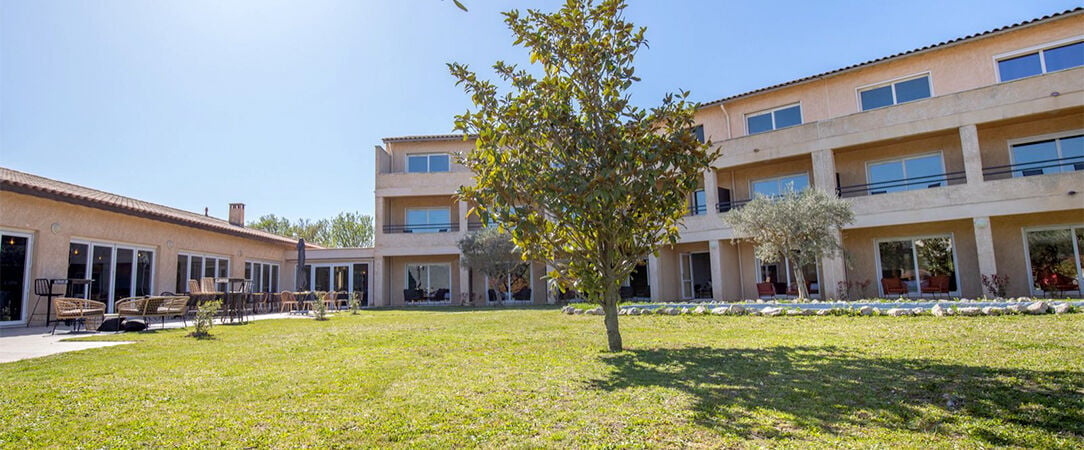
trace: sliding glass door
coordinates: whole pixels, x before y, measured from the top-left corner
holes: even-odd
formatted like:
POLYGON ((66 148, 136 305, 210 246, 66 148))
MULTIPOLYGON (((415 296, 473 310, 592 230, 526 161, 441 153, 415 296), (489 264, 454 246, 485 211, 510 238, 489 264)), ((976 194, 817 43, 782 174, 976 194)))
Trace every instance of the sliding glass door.
POLYGON ((31 236, 27 234, 3 232, 0 236, 0 324, 12 324, 26 320, 27 308, 28 287, 30 283, 31 236))
POLYGON ((104 302, 107 306, 107 310, 112 312, 114 302, 127 297, 153 295, 154 251, 146 248, 139 248, 120 244, 72 242, 69 247, 68 279, 91 279, 89 285, 75 284, 71 285, 69 295, 104 302))

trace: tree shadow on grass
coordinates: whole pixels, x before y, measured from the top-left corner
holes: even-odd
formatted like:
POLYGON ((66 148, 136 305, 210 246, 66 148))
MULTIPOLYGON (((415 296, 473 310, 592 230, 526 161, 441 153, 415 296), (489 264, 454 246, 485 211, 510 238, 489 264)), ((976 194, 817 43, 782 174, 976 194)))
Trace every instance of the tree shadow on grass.
POLYGON ((832 346, 802 346, 761 349, 725 349, 705 347, 635 350, 601 357, 615 369, 608 378, 590 382, 593 388, 605 390, 655 386, 682 391, 692 396, 695 422, 719 433, 747 439, 799 437, 804 434, 851 435, 876 428, 956 436, 963 434, 992 445, 1046 446, 1054 434, 1079 442, 1084 441, 1084 371, 1040 371, 955 365, 930 360, 871 357, 832 346))

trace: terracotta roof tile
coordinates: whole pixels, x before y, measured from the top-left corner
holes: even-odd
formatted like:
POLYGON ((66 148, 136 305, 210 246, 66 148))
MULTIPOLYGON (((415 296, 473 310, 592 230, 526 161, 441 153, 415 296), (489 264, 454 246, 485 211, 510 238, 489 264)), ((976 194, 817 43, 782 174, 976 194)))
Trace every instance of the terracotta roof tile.
POLYGON ((14 170, 0 167, 0 191, 8 191, 52 199, 105 210, 217 232, 289 245, 296 245, 297 240, 242 226, 230 225, 228 221, 98 190, 14 170))

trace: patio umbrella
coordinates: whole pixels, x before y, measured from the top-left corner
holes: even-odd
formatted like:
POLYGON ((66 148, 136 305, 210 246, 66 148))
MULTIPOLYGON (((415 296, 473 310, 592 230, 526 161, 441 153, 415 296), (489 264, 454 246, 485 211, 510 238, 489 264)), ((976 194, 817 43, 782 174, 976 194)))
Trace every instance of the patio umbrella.
POLYGON ((297 265, 295 283, 296 289, 299 291, 307 291, 308 287, 307 278, 303 272, 305 264, 305 242, 303 238, 300 238, 297 245, 298 260, 297 265))

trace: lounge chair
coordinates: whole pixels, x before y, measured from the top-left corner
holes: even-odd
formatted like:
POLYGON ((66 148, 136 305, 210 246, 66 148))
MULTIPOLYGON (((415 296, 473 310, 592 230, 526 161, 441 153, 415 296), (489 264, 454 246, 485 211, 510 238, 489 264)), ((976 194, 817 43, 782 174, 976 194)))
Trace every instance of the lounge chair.
POLYGON ((946 275, 930 276, 920 287, 920 291, 924 294, 934 294, 935 298, 939 294, 945 294, 946 298, 950 292, 950 277, 946 275))
POLYGON ((900 278, 882 278, 881 281, 883 293, 885 296, 896 295, 904 295, 908 294, 908 289, 907 287, 900 278))
POLYGON ((758 298, 765 298, 763 297, 774 298, 777 294, 776 289, 774 283, 769 281, 756 284, 758 298))
POLYGON ((90 322, 95 322, 100 323, 104 318, 106 305, 102 302, 84 299, 63 297, 57 297, 53 303, 56 320, 52 332, 54 335, 57 324, 61 321, 70 322, 73 326, 72 331, 78 331, 78 327, 82 325, 84 330, 88 330, 87 319, 94 319, 90 322))

